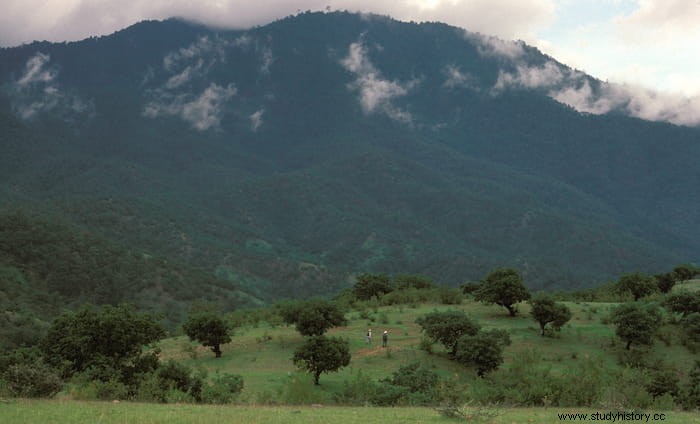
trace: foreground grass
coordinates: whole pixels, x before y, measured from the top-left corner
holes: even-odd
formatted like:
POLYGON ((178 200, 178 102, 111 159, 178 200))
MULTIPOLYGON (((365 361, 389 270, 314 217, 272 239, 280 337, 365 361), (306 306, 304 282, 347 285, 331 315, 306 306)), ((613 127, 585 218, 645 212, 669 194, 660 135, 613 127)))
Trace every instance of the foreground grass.
MULTIPOLYGON (((58 400, 0 400, 0 422, 17 424, 110 423, 166 424, 257 423, 275 423, 308 424, 333 422, 339 424, 350 423, 449 423, 462 421, 503 424, 522 423, 554 423, 567 422, 559 419, 558 414, 569 413, 588 414, 614 412, 609 410, 585 408, 489 408, 469 411, 473 414, 470 418, 460 420, 443 417, 436 410, 428 408, 401 408, 301 406, 276 407, 270 406, 206 406, 186 404, 163 404, 62 401, 58 400)), ((691 424, 700 423, 700 415, 696 413, 669 411, 656 411, 664 414, 663 424, 691 424)), ((654 411, 634 411, 650 414, 654 411)), ((624 421, 629 422, 647 422, 643 421, 624 421)))

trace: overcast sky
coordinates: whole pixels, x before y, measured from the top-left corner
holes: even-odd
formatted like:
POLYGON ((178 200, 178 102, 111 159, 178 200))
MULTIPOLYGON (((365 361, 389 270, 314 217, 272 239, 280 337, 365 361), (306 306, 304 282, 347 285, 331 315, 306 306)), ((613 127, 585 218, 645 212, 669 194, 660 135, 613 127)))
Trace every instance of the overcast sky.
POLYGON ((186 0, 3 0, 0 16, 0 46, 7 47, 37 40, 61 41, 82 39, 92 35, 106 35, 144 19, 161 19, 177 16, 220 27, 240 29, 263 24, 304 10, 347 10, 385 14, 401 20, 440 21, 467 29, 507 39, 521 39, 568 65, 584 71, 598 78, 612 82, 641 85, 658 91, 700 98, 700 0, 200 0, 196 1, 186 0))

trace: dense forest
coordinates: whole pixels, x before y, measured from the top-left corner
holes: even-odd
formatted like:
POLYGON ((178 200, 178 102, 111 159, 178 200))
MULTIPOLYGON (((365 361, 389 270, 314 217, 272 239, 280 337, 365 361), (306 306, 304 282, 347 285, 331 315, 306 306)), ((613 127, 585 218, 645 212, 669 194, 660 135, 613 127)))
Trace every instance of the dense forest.
POLYGON ((533 289, 588 288, 635 268, 650 273, 661 272, 670 263, 697 262, 700 203, 692 193, 698 185, 698 129, 632 119, 617 110, 605 115, 582 114, 550 97, 550 91, 587 84, 595 89, 603 83, 568 68, 527 45, 493 39, 438 23, 416 24, 339 12, 302 14, 246 31, 219 31, 176 20, 143 22, 111 35, 72 43, 34 43, 0 51, 0 204, 49 215, 125 248, 205 270, 267 302, 296 296, 329 295, 348 285, 356 272, 421 273, 453 287, 503 265, 521 269, 533 289), (528 69, 534 72, 545 67, 562 74, 558 87, 534 88, 515 86, 495 90, 500 77, 528 69), (392 87, 392 95, 373 97, 378 86, 392 87), (516 58, 499 55, 497 45, 519 53, 516 58))

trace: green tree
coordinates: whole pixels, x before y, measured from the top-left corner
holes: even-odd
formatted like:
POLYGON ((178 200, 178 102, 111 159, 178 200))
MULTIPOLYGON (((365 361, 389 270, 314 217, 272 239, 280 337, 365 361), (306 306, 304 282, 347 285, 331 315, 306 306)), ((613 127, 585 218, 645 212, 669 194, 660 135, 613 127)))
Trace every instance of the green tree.
POLYGON ((629 350, 632 344, 652 345, 653 341, 653 335, 663 322, 663 318, 659 309, 655 304, 640 304, 632 302, 620 305, 611 314, 611 322, 616 325, 616 335, 626 342, 626 349, 629 350))
POLYGON ((427 289, 434 288, 435 285, 431 278, 426 276, 420 275, 414 275, 400 274, 393 277, 394 285, 397 289, 415 288, 418 289, 427 289))
POLYGON ((686 336, 682 342, 692 351, 695 352, 700 348, 700 312, 693 312, 683 317, 683 318, 680 322, 681 327, 686 336))
POLYGON ((551 323, 552 328, 557 331, 572 318, 572 314, 569 308, 565 305, 554 301, 551 297, 545 296, 539 296, 529 302, 531 303, 531 315, 535 321, 539 323, 541 330, 541 336, 545 336, 545 328, 548 323, 551 323))
POLYGON ((464 365, 476 365, 477 373, 480 377, 498 368, 503 362, 503 350, 505 346, 510 345, 511 341, 507 333, 502 330, 492 330, 490 331, 481 331, 474 335, 465 335, 459 338, 457 345, 457 352, 455 358, 458 362, 464 365))
POLYGON ((298 332, 305 336, 318 336, 323 334, 329 329, 334 327, 346 325, 347 321, 343 313, 337 304, 325 300, 317 299, 313 299, 305 302, 296 302, 281 306, 280 313, 284 322, 288 324, 295 324, 298 332))
POLYGON ((682 264, 674 267, 673 273, 676 277, 676 281, 684 282, 690 280, 700 272, 700 270, 692 265, 688 264, 682 264))
POLYGON ((42 348, 47 362, 55 367, 68 363, 67 373, 84 371, 89 368, 106 371, 103 375, 107 379, 112 377, 109 371, 125 372, 136 364, 141 363, 147 353, 143 353, 144 346, 157 341, 165 336, 165 331, 152 315, 138 314, 129 306, 121 305, 116 307, 107 305, 97 309, 86 305, 76 312, 66 312, 54 320, 42 344, 42 348))
POLYGON ((380 297, 384 294, 391 292, 393 288, 391 284, 390 279, 386 274, 369 274, 365 273, 359 275, 353 289, 355 296, 358 300, 368 300, 374 297, 380 297))
POLYGON ((658 274, 654 276, 658 289, 663 293, 669 293, 673 288, 676 283, 676 276, 674 272, 664 273, 658 274))
POLYGON ((380 380, 380 384, 373 397, 372 402, 379 406, 393 406, 398 404, 407 405, 426 405, 435 403, 436 390, 440 380, 438 375, 426 366, 418 362, 414 362, 407 365, 401 366, 391 377, 380 380))
POLYGON ((218 314, 212 313, 203 313, 190 316, 183 326, 184 333, 192 340, 196 340, 205 346, 209 346, 217 359, 223 355, 220 346, 231 341, 230 330, 224 321, 220 318, 218 314))
POLYGON ((55 371, 42 362, 38 361, 32 364, 15 364, 10 366, 3 375, 6 385, 7 390, 14 396, 21 397, 52 397, 61 390, 63 384, 60 378, 55 371))
POLYGON ((321 373, 334 372, 345 366, 349 365, 351 357, 349 349, 349 342, 343 339, 334 337, 328 338, 322 335, 308 338, 304 344, 295 350, 292 360, 299 368, 307 371, 314 375, 314 383, 318 386, 321 373))
POLYGON ((510 316, 515 316, 517 312, 516 304, 521 301, 530 299, 530 293, 524 285, 521 277, 517 271, 512 269, 502 268, 494 271, 489 274, 480 286, 474 293, 474 299, 484 303, 496 304, 505 307, 508 311, 510 316))
POLYGON ((435 311, 418 318, 416 322, 422 329, 427 336, 434 341, 441 343, 454 355, 456 352, 457 341, 464 335, 474 335, 478 332, 480 328, 479 324, 472 320, 462 310, 452 310, 443 312, 435 311))
POLYGON ((700 292, 681 291, 668 295, 667 296, 663 303, 665 308, 672 312, 687 315, 693 313, 700 313, 700 292))
POLYGON ((683 385, 681 399, 684 408, 690 410, 696 410, 700 409, 700 360, 695 360, 693 368, 689 371, 687 382, 683 385))
POLYGON ((625 274, 617 281, 617 288, 619 292, 626 293, 631 293, 635 301, 636 301, 643 297, 650 295, 658 290, 658 286, 654 278, 644 274, 636 272, 638 273, 625 274))

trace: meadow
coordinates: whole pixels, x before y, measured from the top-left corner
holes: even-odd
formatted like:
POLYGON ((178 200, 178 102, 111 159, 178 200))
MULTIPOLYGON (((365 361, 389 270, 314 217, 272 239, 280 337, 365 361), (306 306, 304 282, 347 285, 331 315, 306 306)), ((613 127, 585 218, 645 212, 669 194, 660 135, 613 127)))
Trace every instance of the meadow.
MULTIPOLYGON (((453 362, 440 344, 433 345, 431 354, 420 348, 422 336, 421 329, 415 322, 417 318, 432 311, 463 310, 485 329, 497 328, 507 330, 513 343, 504 350, 504 363, 501 368, 506 370, 518 358, 528 355, 538 359, 539 365, 555 372, 562 372, 582 359, 592 359, 612 369, 618 368, 618 357, 624 344, 616 338, 614 327, 604 322, 608 314, 617 304, 601 302, 563 302, 572 310, 573 318, 553 337, 541 337, 537 323, 530 318, 528 303, 520 303, 517 317, 510 317, 504 308, 486 305, 467 299, 458 305, 424 304, 381 306, 372 306, 347 312, 348 326, 330 329, 327 334, 345 338, 349 341, 352 357, 350 365, 339 372, 321 375, 320 386, 306 388, 307 403, 329 403, 346 381, 353 379, 360 373, 375 379, 385 378, 401 366, 415 361, 429 364, 438 373, 445 377, 454 377, 466 386, 475 380, 475 371, 453 362), (388 348, 382 348, 380 337, 384 329, 389 332, 388 348), (374 336, 371 344, 366 343, 365 332, 372 327, 374 336)), ((293 350, 303 343, 304 338, 290 326, 261 323, 236 329, 232 342, 222 347, 223 356, 217 359, 207 348, 190 341, 185 336, 166 339, 160 345, 163 359, 174 359, 207 373, 228 372, 242 375, 245 382, 243 400, 254 403, 272 403, 302 377, 296 370, 291 360, 293 350)), ((695 356, 676 341, 669 345, 657 340, 647 354, 682 368, 691 366, 695 356)), ((699 290, 700 280, 677 286, 676 290, 699 290)))
MULTIPOLYGON (((232 422, 259 423, 326 423, 455 422, 433 407, 371 407, 367 405, 343 406, 339 397, 350 383, 366 378, 376 381, 390 376, 402 366, 416 362, 424 364, 463 392, 465 399, 485 387, 474 370, 454 362, 441 345, 436 344, 427 349, 416 319, 432 311, 462 309, 485 329, 507 329, 513 343, 504 350, 504 363, 494 374, 503 374, 511 368, 521 366, 524 358, 529 358, 533 366, 552 374, 565 376, 582 364, 595 363, 607 370, 626 371, 620 364, 620 355, 624 354, 624 343, 615 337, 614 327, 606 322, 606 316, 616 303, 594 302, 564 302, 573 312, 572 320, 552 337, 542 337, 537 323, 529 317, 529 304, 520 303, 517 317, 510 317, 503 307, 485 305, 466 298, 461 304, 420 303, 384 306, 370 302, 346 313, 348 325, 329 330, 328 334, 349 340, 352 357, 350 365, 335 373, 323 374, 317 387, 308 375, 297 371, 291 360, 292 353, 304 340, 293 327, 262 321, 237 328, 231 343, 222 346, 223 356, 218 358, 207 348, 182 336, 168 338, 159 343, 161 360, 173 359, 210 378, 220 373, 239 373, 244 379, 244 390, 234 405, 200 405, 184 403, 155 404, 131 402, 88 402, 80 387, 68 386, 52 400, 0 399, 0 423, 203 423, 232 422), (390 333, 388 347, 382 347, 380 337, 384 329, 390 333), (369 326, 373 329, 374 339, 368 344, 364 336, 369 326)), ((700 423, 700 414, 680 411, 663 399, 649 402, 647 408, 629 408, 620 403, 621 397, 636 395, 638 387, 629 387, 629 393, 621 393, 617 384, 593 407, 546 407, 525 407, 515 404, 496 404, 484 407, 469 401, 460 411, 461 421, 499 423, 553 423, 562 421, 558 414, 579 413, 591 414, 624 411, 665 415, 663 423, 700 423)), ((644 352, 651 362, 658 361, 673 365, 679 372, 687 373, 696 356, 670 335, 658 340, 644 352)), ((700 290, 700 279, 677 286, 676 290, 700 290)))
MULTIPOLYGON (((451 423, 459 421, 443 417, 432 408, 400 407, 387 408, 369 407, 308 406, 210 406, 183 404, 169 404, 165 405, 137 403, 86 402, 53 400, 14 400, 0 404, 0 419, 2 423, 25 424, 92 424, 96 423, 113 424, 191 424, 238 423, 323 424, 333 422, 340 424, 407 423, 451 423)), ((558 413, 605 413, 609 411, 585 408, 501 408, 494 407, 486 411, 473 408, 474 414, 464 421, 503 424, 561 423, 558 413)), ((665 411, 663 424, 691 424, 700 423, 700 415, 688 412, 665 411)))

